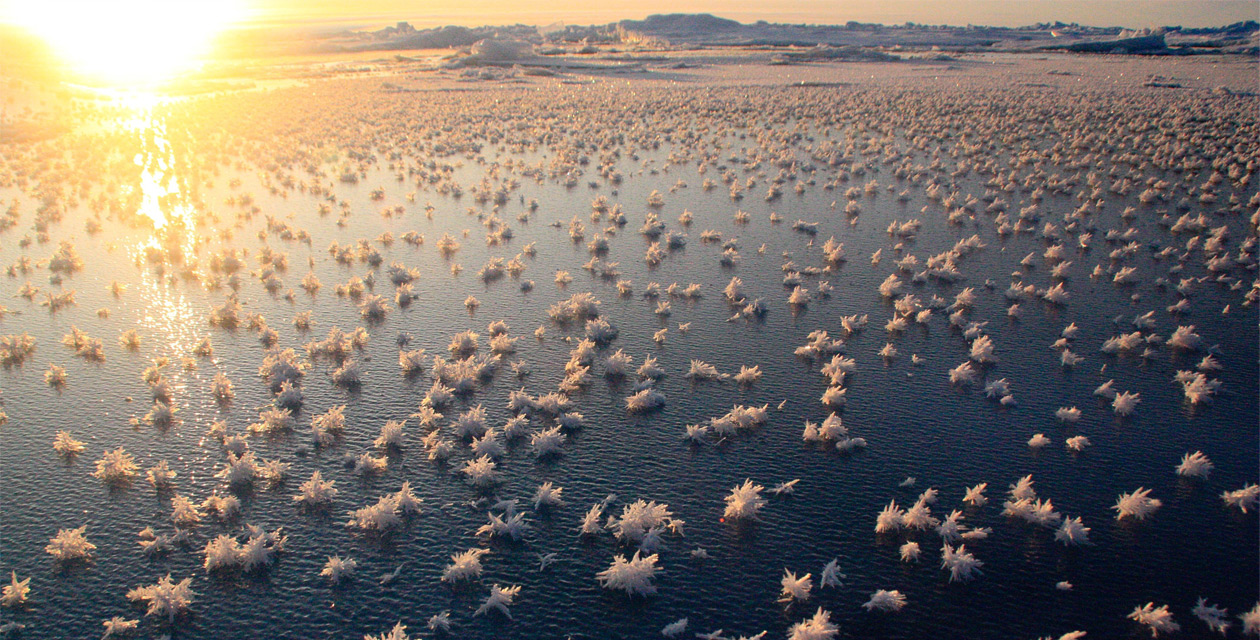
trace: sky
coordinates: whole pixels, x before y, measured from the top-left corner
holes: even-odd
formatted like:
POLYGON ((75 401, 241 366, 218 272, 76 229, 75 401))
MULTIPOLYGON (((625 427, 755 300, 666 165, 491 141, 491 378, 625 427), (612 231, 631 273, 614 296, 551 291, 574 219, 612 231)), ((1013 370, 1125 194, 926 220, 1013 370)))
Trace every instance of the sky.
POLYGON ((253 0, 253 18, 261 21, 303 19, 315 21, 384 22, 407 20, 418 26, 504 24, 548 24, 561 21, 570 24, 601 24, 624 19, 640 19, 654 13, 710 13, 744 22, 839 23, 851 21, 900 24, 908 21, 927 24, 1019 26, 1040 22, 1077 22, 1085 25, 1140 27, 1178 25, 1189 27, 1216 26, 1249 19, 1260 19, 1260 2, 1253 0, 632 0, 435 0, 253 0))
MULTIPOLYGON (((710 13, 743 22, 840 23, 851 21, 900 24, 908 21, 927 24, 1015 26, 1054 21, 1073 22, 1094 26, 1146 27, 1172 25, 1191 27, 1216 26, 1249 19, 1260 19, 1260 2, 1253 0, 602 0, 358 0, 241 0, 244 9, 235 21, 256 24, 334 22, 373 26, 406 19, 419 28, 451 24, 471 26, 521 23, 539 25, 561 22, 568 24, 601 24, 624 19, 640 19, 652 13, 710 13)), ((75 4, 83 6, 86 14, 103 6, 128 4, 110 0, 56 0, 66 8, 63 19, 73 21, 75 4)), ((0 22, 13 22, 21 7, 42 0, 0 0, 0 22)), ((187 0, 164 0, 177 6, 187 0)))

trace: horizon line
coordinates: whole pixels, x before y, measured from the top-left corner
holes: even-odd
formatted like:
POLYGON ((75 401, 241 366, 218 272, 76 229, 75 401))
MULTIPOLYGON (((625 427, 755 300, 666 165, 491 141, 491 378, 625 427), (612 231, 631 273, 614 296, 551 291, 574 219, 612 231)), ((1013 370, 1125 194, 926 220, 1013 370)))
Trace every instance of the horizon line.
MULTIPOLYGON (((540 21, 526 20, 481 21, 457 20, 466 17, 491 17, 481 12, 446 11, 427 14, 421 18, 393 12, 336 16, 290 17, 254 17, 236 23, 229 29, 243 29, 294 26, 342 26, 347 29, 378 29, 403 23, 407 23, 418 29, 453 27, 477 28, 521 26, 541 27, 556 24, 579 27, 601 27, 629 21, 642 21, 655 16, 707 16, 734 21, 746 26, 761 23, 790 26, 840 27, 851 23, 899 29, 908 25, 925 28, 984 28, 1018 30, 1055 24, 1093 29, 1131 29, 1154 28, 1213 29, 1250 22, 1259 22, 1256 18, 1221 22, 1203 26, 1188 26, 1181 24, 1162 24, 1140 27, 1117 23, 1107 24, 1099 23, 1095 24, 1063 20, 1043 20, 1014 25, 975 23, 955 24, 943 22, 937 23, 914 21, 889 22, 852 20, 842 22, 826 21, 814 22, 758 19, 745 21, 731 15, 763 15, 753 11, 729 11, 724 15, 712 12, 685 12, 649 13, 641 18, 625 17, 602 22, 556 19, 540 21)), ((540 10, 529 12, 532 19, 552 12, 559 17, 573 12, 540 10)), ((0 24, 16 26, 0 20, 0 24)))

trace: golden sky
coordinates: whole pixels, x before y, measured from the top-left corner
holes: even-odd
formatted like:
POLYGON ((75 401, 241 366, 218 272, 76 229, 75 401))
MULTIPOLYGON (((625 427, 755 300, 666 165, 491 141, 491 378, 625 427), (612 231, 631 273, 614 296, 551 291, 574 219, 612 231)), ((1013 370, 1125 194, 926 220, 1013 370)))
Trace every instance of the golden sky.
POLYGON ((1176 25, 1191 27, 1215 26, 1258 17, 1257 1, 1253 0, 774 0, 525 0, 253 0, 255 18, 263 20, 309 20, 386 21, 406 19, 418 25, 457 24, 469 25, 522 23, 543 24, 560 21, 570 24, 600 24, 628 18, 637 20, 654 13, 711 13, 745 22, 842 23, 850 20, 896 24, 908 21, 930 24, 1017 26, 1050 21, 1077 22, 1090 25, 1138 27, 1176 25))
MULTIPOLYGON (((562 21, 568 24, 600 24, 628 18, 639 19, 656 12, 710 13, 746 22, 764 19, 772 22, 841 23, 851 20, 897 24, 908 21, 931 24, 1016 26, 1057 20, 1091 25, 1137 27, 1179 25, 1190 27, 1215 26, 1259 17, 1256 0, 633 0, 238 0, 242 6, 232 21, 252 23, 301 22, 344 22, 370 25, 407 19, 417 26, 503 24, 546 24, 562 21)), ((56 5, 62 20, 73 22, 76 15, 94 15, 103 9, 136 4, 128 0, 0 0, 0 21, 13 23, 28 5, 56 5)), ((164 0, 153 3, 177 7, 197 0, 164 0)))
MULTIPOLYGON (((196 65, 199 59, 210 52, 214 37, 246 16, 246 0, 100 0, 93 2, 81 0, 0 0, 0 15, 6 23, 18 25, 43 40, 57 56, 77 72, 112 85, 136 85, 160 81, 196 65)), ((15 56, 26 52, 9 52, 15 56)))

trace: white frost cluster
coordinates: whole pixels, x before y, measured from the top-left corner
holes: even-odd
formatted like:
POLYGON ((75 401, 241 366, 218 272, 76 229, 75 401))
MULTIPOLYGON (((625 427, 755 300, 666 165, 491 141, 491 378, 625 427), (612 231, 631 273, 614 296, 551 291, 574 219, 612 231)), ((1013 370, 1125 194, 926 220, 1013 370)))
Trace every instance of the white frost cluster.
POLYGON ((631 559, 619 555, 615 557, 613 563, 606 569, 597 573, 597 579, 601 586, 607 589, 624 591, 627 595, 651 595, 657 591, 653 583, 654 576, 662 570, 656 566, 659 557, 655 554, 643 556, 641 551, 636 551, 631 559))

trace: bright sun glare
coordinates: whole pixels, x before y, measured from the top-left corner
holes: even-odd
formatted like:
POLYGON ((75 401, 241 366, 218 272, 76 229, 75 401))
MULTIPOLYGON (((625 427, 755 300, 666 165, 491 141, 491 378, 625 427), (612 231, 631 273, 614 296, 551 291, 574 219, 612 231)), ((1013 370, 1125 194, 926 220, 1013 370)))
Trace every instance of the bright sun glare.
POLYGON ((166 81, 196 66, 209 51, 214 37, 228 25, 242 17, 243 1, 237 0, 10 0, 6 18, 41 37, 76 71, 115 87, 135 87, 166 81))

